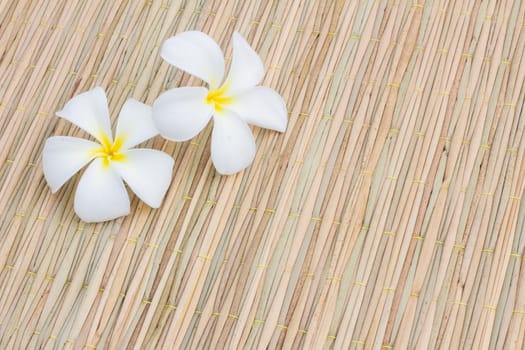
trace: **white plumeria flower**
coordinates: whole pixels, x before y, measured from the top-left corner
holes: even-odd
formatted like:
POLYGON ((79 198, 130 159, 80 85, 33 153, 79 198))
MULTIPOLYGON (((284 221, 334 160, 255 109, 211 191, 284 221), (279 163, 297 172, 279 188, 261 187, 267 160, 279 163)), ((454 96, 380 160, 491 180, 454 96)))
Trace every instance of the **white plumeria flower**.
POLYGON ((209 83, 209 89, 204 87, 186 87, 171 89, 159 96, 153 105, 153 119, 162 136, 172 141, 185 141, 191 139, 201 131, 213 116, 214 123, 211 144, 211 156, 214 165, 220 174, 233 174, 249 166, 255 157, 256 146, 252 133, 247 123, 282 132, 287 128, 287 111, 284 101, 278 93, 268 87, 258 86, 264 75, 264 66, 259 56, 239 33, 233 33, 233 55, 229 75, 224 80, 225 66, 224 57, 217 43, 207 35, 198 31, 188 31, 176 35, 165 41, 161 50, 161 56, 169 63, 209 83))
POLYGON ((121 109, 114 139, 112 135, 106 94, 102 88, 98 87, 73 97, 57 115, 71 122, 95 137, 100 143, 90 141, 75 137, 63 136, 54 136, 47 139, 43 152, 43 162, 44 176, 54 194, 63 184, 88 163, 92 161, 80 179, 75 195, 74 206, 75 211, 82 220, 88 222, 100 222, 110 220, 129 214, 130 210, 129 196, 122 180, 126 182, 133 192, 148 205, 155 208, 159 207, 170 183, 174 161, 170 156, 163 152, 151 149, 130 149, 133 147, 157 135, 157 131, 152 120, 151 107, 129 98, 121 109))

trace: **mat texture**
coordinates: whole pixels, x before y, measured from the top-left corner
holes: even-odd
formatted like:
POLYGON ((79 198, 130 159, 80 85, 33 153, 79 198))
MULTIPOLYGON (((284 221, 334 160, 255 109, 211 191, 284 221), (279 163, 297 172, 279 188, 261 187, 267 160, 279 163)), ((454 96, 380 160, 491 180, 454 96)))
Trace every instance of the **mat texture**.
POLYGON ((233 1, 144 1, 0 0, 0 349, 123 349, 128 348, 201 349, 523 349, 525 336, 525 161, 524 156, 525 2, 518 0, 471 0, 233 1), (218 176, 210 161, 210 125, 192 141, 174 144, 157 137, 147 145, 167 152, 175 158, 174 180, 160 209, 152 210, 133 196, 130 216, 96 226, 81 222, 72 210, 77 176, 53 196, 43 179, 41 153, 46 138, 53 135, 85 135, 78 128, 54 116, 72 96, 98 85, 107 90, 113 123, 128 96, 150 104, 164 89, 202 83, 163 62, 158 51, 165 38, 189 29, 205 31, 231 56, 231 34, 237 29, 260 54, 267 70, 263 84, 275 88, 285 99, 289 112, 288 130, 283 134, 254 127, 258 153, 252 167, 234 176, 218 176))

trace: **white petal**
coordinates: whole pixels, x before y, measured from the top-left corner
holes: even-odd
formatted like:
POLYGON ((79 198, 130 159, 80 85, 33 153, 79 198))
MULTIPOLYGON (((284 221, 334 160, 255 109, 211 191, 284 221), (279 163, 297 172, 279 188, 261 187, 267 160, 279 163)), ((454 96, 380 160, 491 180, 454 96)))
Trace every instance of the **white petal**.
POLYGON ((100 86, 93 89, 75 96, 70 100, 66 104, 62 110, 55 113, 59 116, 71 122, 87 132, 103 143, 104 136, 112 142, 112 137, 107 98, 104 91, 100 86))
POLYGON ((201 131, 209 121, 214 107, 204 101, 209 91, 203 87, 183 87, 169 90, 158 97, 153 104, 153 119, 156 126, 162 136, 170 140, 177 141, 185 141, 191 139, 201 131))
POLYGON ((242 36, 238 32, 234 32, 233 37, 233 54, 232 61, 228 77, 226 80, 225 84, 228 88, 228 95, 234 94, 247 88, 253 87, 260 83, 264 76, 264 66, 258 54, 253 50, 242 36))
POLYGON ((152 115, 152 108, 149 106, 133 99, 128 99, 124 104, 120 112, 117 127, 116 138, 122 138, 123 141, 122 148, 124 150, 128 149, 149 139, 155 136, 159 133, 153 122, 152 115))
POLYGON ((230 103, 225 108, 233 111, 248 123, 264 128, 275 130, 281 132, 285 131, 287 124, 287 111, 286 106, 281 96, 271 88, 259 86, 247 90, 234 97, 230 103))
POLYGON ((209 83, 212 88, 218 87, 222 82, 224 75, 224 57, 220 48, 212 38, 202 32, 196 31, 186 31, 178 34, 166 40, 161 49, 161 57, 169 63, 176 67, 196 76, 209 83))
POLYGON ((94 158, 94 152, 102 147, 99 144, 86 140, 74 137, 62 136, 55 136, 47 139, 43 151, 43 170, 45 178, 53 193, 57 191, 62 185, 91 160, 94 158))
POLYGON ((214 116, 214 125, 212 133, 211 150, 211 155, 213 163, 219 173, 226 175, 234 174, 249 166, 252 163, 255 156, 256 148, 255 142, 251 130, 247 124, 232 112, 225 111, 219 115, 214 116))
POLYGON ((167 154, 160 151, 149 149, 133 149, 126 152, 124 161, 120 161, 112 162, 112 166, 120 175, 138 197, 151 207, 158 208, 171 182, 174 160, 167 154))
POLYGON ((104 165, 102 158, 97 158, 92 162, 83 175, 80 180, 76 191, 74 203, 75 212, 84 222, 100 222, 110 220, 129 214, 130 210, 130 203, 128 194, 120 177, 116 171, 109 165, 104 165))

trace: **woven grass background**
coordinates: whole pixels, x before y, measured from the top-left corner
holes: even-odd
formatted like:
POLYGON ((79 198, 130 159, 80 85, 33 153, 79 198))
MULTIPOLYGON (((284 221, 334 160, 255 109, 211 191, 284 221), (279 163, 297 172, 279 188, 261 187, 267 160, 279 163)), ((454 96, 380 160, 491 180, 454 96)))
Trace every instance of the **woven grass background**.
POLYGON ((87 349, 157 348, 170 349, 437 349, 523 349, 525 345, 525 200, 525 118, 521 116, 525 98, 525 2, 518 0, 464 0, 240 1, 144 1, 0 0, 0 349, 70 348, 87 349), (77 176, 53 196, 42 176, 41 153, 46 138, 53 135, 87 135, 53 115, 73 96, 98 84, 107 90, 113 122, 126 98, 133 97, 150 104, 165 88, 202 84, 159 59, 159 47, 168 36, 191 28, 211 34, 231 57, 230 36, 237 29, 262 56, 267 72, 263 83, 283 95, 290 112, 288 130, 283 134, 254 128, 258 150, 253 166, 236 176, 218 176, 210 161, 210 125, 191 142, 171 143, 157 137, 147 145, 169 152, 176 160, 173 182, 160 210, 152 210, 133 197, 130 216, 96 226, 80 222, 72 210, 77 176))

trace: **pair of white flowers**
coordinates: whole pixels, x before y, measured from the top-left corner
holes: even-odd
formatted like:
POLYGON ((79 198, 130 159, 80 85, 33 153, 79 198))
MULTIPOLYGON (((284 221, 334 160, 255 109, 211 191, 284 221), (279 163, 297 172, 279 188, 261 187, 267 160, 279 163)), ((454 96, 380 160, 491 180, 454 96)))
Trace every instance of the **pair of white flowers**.
POLYGON ((174 160, 167 154, 158 150, 133 148, 137 145, 159 134, 169 140, 184 141, 191 139, 203 129, 212 117, 214 122, 211 143, 211 158, 218 172, 222 174, 233 174, 249 166, 255 157, 256 148, 254 139, 248 124, 283 132, 287 124, 287 113, 285 104, 280 95, 270 88, 259 86, 264 74, 264 67, 260 58, 239 33, 233 33, 233 55, 229 75, 224 79, 225 61, 221 50, 215 41, 202 32, 192 31, 181 33, 167 40, 161 50, 161 56, 169 63, 207 82, 209 87, 184 87, 171 89, 159 96, 152 108, 133 99, 128 99, 121 108, 114 139, 111 130, 107 98, 103 89, 99 87, 73 97, 57 115, 76 125, 93 136, 98 142, 67 136, 54 136, 47 139, 43 152, 43 163, 44 175, 53 193, 88 163, 90 163, 80 179, 75 195, 74 208, 78 216, 86 222, 101 222, 130 214, 130 201, 124 182, 140 199, 153 208, 159 207, 171 182, 174 160))

